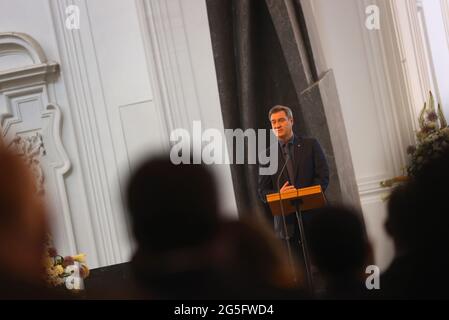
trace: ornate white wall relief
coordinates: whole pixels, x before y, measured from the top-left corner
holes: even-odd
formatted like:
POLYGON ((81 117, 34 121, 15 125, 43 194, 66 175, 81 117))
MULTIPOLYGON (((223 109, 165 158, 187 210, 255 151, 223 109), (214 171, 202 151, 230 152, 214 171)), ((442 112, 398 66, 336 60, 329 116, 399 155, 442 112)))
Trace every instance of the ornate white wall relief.
POLYGON ((75 252, 76 248, 64 181, 64 175, 70 170, 70 162, 63 147, 60 134, 61 122, 61 115, 59 107, 50 101, 48 90, 52 82, 59 75, 59 64, 47 60, 39 44, 31 37, 22 33, 6 32, 8 33, 0 33, 0 130, 2 137, 8 145, 14 147, 29 161, 42 191, 45 190, 52 216, 53 237, 58 248, 62 252, 75 252))
POLYGON ((35 179, 36 186, 36 190, 38 194, 45 194, 44 180, 44 176, 43 171, 41 164, 41 157, 45 154, 45 150, 43 142, 43 136, 37 131, 36 134, 31 136, 24 136, 16 135, 14 139, 10 143, 8 147, 14 150, 23 158, 32 171, 35 179))

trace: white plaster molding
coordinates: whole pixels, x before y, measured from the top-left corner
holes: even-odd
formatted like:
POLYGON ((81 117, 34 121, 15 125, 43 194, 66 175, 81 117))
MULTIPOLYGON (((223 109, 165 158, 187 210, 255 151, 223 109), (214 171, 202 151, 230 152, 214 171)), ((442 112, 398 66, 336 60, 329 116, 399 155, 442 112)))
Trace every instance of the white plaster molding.
MULTIPOLYGON (((416 34, 417 29, 413 28, 411 23, 416 17, 410 16, 410 12, 414 12, 416 16, 416 10, 411 10, 410 3, 405 7, 398 8, 399 2, 386 2, 385 9, 391 22, 390 26, 392 42, 392 46, 396 48, 399 55, 396 58, 396 78, 402 85, 402 99, 405 105, 402 107, 407 111, 408 121, 404 122, 409 125, 408 131, 411 133, 417 130, 418 109, 417 106, 427 96, 428 86, 424 81, 423 72, 428 71, 422 66, 422 60, 418 61, 417 57, 421 56, 422 48, 417 42, 420 37, 420 33, 416 34), (419 63, 421 64, 418 68, 418 78, 413 78, 411 74, 411 62, 414 67, 419 63), (401 10, 407 11, 407 20, 403 22, 399 14, 401 10), (412 42, 406 42, 403 32, 411 36, 412 42), (418 93, 415 92, 417 86, 421 93, 417 101, 416 97, 418 93), (407 51, 414 51, 412 55, 407 51)), ((414 142, 414 137, 411 137, 410 142, 414 142)))
MULTIPOLYGON (((398 48, 395 43, 401 39, 394 37, 389 39, 387 35, 397 35, 397 30, 391 16, 382 16, 383 19, 381 31, 375 31, 363 30, 362 35, 365 46, 366 60, 370 73, 370 79, 373 89, 376 108, 378 116, 377 120, 381 128, 380 133, 384 148, 386 157, 390 166, 391 174, 396 175, 401 173, 402 169, 406 163, 406 148, 410 141, 413 134, 414 123, 412 121, 413 115, 410 115, 410 103, 411 99, 408 92, 402 76, 402 59, 398 48)), ((360 20, 361 25, 363 26, 366 18, 365 11, 365 7, 373 4, 371 0, 357 1, 360 20)), ((373 2, 386 12, 389 12, 384 1, 377 0, 373 2)))
POLYGON ((76 252, 76 243, 71 222, 71 215, 67 198, 67 193, 64 183, 64 176, 69 171, 71 164, 61 141, 61 115, 59 107, 49 101, 47 88, 48 84, 38 84, 33 86, 7 91, 0 92, 0 124, 2 137, 9 143, 29 140, 36 136, 40 136, 46 153, 40 153, 38 161, 42 170, 41 174, 45 177, 44 185, 48 198, 51 213, 54 217, 53 232, 62 252, 76 252))
MULTIPOLYGON (((176 128, 182 128, 192 131, 193 120, 200 120, 204 128, 214 128, 224 132, 214 60, 208 20, 206 3, 202 0, 185 1, 181 0, 136 0, 136 8, 138 12, 149 69, 155 88, 155 100, 161 108, 166 120, 167 136, 176 128)), ((225 211, 236 212, 235 196, 233 190, 230 166, 213 166, 218 181, 223 194, 220 205, 225 211)))
MULTIPOLYGON (((392 170, 399 167, 400 160, 395 147, 393 143, 398 140, 394 131, 392 120, 392 116, 388 109, 393 105, 389 92, 388 76, 385 72, 384 49, 380 31, 369 31, 366 29, 361 32, 364 43, 364 47, 366 56, 366 60, 370 74, 369 76, 374 94, 373 97, 375 101, 378 125, 381 128, 380 133, 384 148, 384 155, 392 170)), ((364 1, 357 1, 358 9, 360 20, 360 25, 363 26, 366 18, 365 11, 365 6, 374 4, 364 1)))
POLYGON ((422 37, 422 42, 423 52, 424 54, 421 62, 428 71, 428 76, 429 84, 427 92, 432 89, 434 96, 436 96, 438 101, 441 101, 441 95, 440 90, 438 84, 434 61, 432 55, 431 44, 429 36, 429 32, 424 11, 422 0, 415 0, 415 7, 412 7, 412 12, 414 8, 417 13, 417 25, 419 28, 420 33, 422 37))
POLYGON ((377 175, 369 176, 357 179, 357 183, 362 203, 368 196, 372 197, 375 196, 379 197, 389 192, 392 188, 381 187, 381 182, 391 178, 391 176, 386 173, 377 175))
POLYGON ((35 180, 36 194, 42 194, 45 192, 44 183, 45 178, 41 164, 41 158, 45 153, 45 148, 42 135, 40 132, 36 132, 34 135, 28 136, 21 136, 17 135, 10 143, 8 147, 12 149, 23 158, 23 159, 32 172, 35 180))
MULTIPOLYGON (((95 241, 90 249, 98 255, 99 265, 101 266, 124 262, 131 242, 126 230, 119 234, 118 229, 122 231, 126 228, 120 219, 123 215, 122 208, 115 205, 112 199, 108 174, 106 169, 113 159, 105 159, 102 148, 102 133, 107 135, 106 140, 112 143, 110 136, 110 129, 100 132, 98 121, 108 119, 100 74, 89 18, 79 31, 68 30, 65 26, 65 7, 72 3, 68 1, 55 1, 49 0, 50 8, 63 69, 65 70, 64 80, 75 122, 75 127, 82 168, 83 179, 90 210, 88 217, 91 223, 85 228, 91 228, 95 241), (100 89, 94 92, 93 85, 100 89)), ((88 14, 87 1, 76 1, 83 12, 88 14)), ((117 176, 111 177, 117 180, 117 176)))
POLYGON ((16 47, 17 46, 22 48, 24 53, 28 55, 32 60, 32 65, 37 65, 47 63, 47 59, 44 52, 38 42, 28 35, 23 33, 15 32, 2 32, 0 35, 0 46, 2 51, 7 50, 12 47, 16 47))
MULTIPOLYGON (((427 63, 428 59, 428 55, 426 47, 424 45, 426 36, 423 32, 422 20, 419 15, 422 14, 422 5, 420 1, 412 0, 407 0, 405 4, 407 9, 409 32, 412 37, 413 41, 413 46, 417 59, 414 61, 417 65, 419 69, 420 82, 421 86, 421 93, 424 101, 426 101, 428 93, 431 88, 431 72, 428 67, 427 63)), ((393 5, 397 5, 394 2, 393 5)), ((407 32, 404 29, 403 32, 407 32)))
POLYGON ((156 30, 156 26, 152 14, 149 3, 144 0, 136 0, 137 15, 139 20, 139 26, 141 30, 143 45, 145 49, 145 54, 148 67, 148 73, 152 81, 153 87, 152 86, 155 100, 160 102, 163 107, 160 111, 163 113, 163 117, 165 121, 164 127, 168 137, 171 131, 176 128, 175 122, 179 122, 179 119, 175 121, 176 113, 173 113, 170 105, 178 103, 174 95, 175 90, 169 90, 168 87, 174 87, 170 83, 174 83, 174 79, 166 79, 170 77, 169 73, 164 72, 162 61, 168 58, 163 58, 159 48, 161 45, 158 40, 155 33, 151 32, 156 30))
POLYGON ((4 71, 0 71, 0 91, 8 90, 25 86, 31 83, 43 83, 51 80, 53 76, 57 75, 59 71, 59 65, 56 63, 47 63, 25 67, 17 68, 9 70, 4 71))
POLYGON ((27 157, 42 189, 49 190, 51 195, 49 206, 56 219, 53 231, 57 239, 65 245, 60 251, 73 253, 76 249, 76 244, 71 223, 71 215, 67 200, 67 193, 64 183, 64 176, 69 171, 71 164, 61 141, 61 113, 59 107, 50 101, 48 90, 53 84, 48 82, 58 76, 59 66, 56 62, 48 62, 40 45, 30 36, 22 33, 9 32, 0 34, 0 59, 6 59, 6 69, 0 70, 0 121, 1 135, 6 142, 12 144, 27 157), (10 55, 21 55, 30 58, 18 60, 7 60, 10 55), (10 65, 11 61, 20 61, 20 65, 10 65), (26 65, 21 64, 26 60, 26 65))
POLYGON ((8 69, 0 70, 0 92, 38 83, 43 83, 51 80, 58 75, 59 67, 57 63, 48 61, 40 45, 31 37, 23 33, 7 32, 0 32, 0 58, 4 58, 10 55, 17 55, 26 57, 27 64, 11 65, 8 69))
POLYGON ((446 39, 448 47, 449 47, 449 0, 440 0, 441 4, 443 20, 446 34, 446 39))
POLYGON ((161 101, 163 101, 169 126, 169 134, 173 129, 180 128, 191 129, 193 120, 199 120, 204 121, 201 110, 199 101, 196 90, 194 74, 190 57, 189 47, 185 29, 185 24, 183 19, 182 4, 180 0, 137 0, 138 7, 145 9, 145 15, 146 29, 142 33, 150 35, 150 45, 145 45, 152 50, 150 54, 154 59, 157 72, 158 82, 161 87, 160 96, 166 98, 161 101), (188 81, 183 81, 182 77, 188 77, 188 81))

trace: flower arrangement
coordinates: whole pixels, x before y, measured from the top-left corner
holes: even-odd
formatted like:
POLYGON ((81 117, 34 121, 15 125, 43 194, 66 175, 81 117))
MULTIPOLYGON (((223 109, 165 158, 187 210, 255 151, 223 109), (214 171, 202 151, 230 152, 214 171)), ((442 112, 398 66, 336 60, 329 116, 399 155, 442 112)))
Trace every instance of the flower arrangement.
POLYGON ((82 279, 85 279, 89 274, 89 269, 86 263, 86 254, 80 254, 72 256, 66 256, 64 257, 58 254, 55 248, 51 246, 51 242, 50 237, 48 237, 47 244, 47 249, 44 258, 46 282, 51 286, 56 287, 65 284, 68 289, 83 289, 82 283, 82 279))
POLYGON ((438 106, 438 110, 435 112, 435 105, 432 93, 430 91, 429 105, 425 104, 423 109, 420 114, 419 121, 420 130, 417 134, 417 138, 418 144, 415 146, 409 146, 407 151, 411 156, 411 161, 407 168, 407 172, 409 176, 415 176, 417 173, 425 163, 441 154, 443 150, 449 147, 449 128, 439 103, 438 106))
POLYGON ((416 133, 417 143, 418 144, 407 147, 407 152, 410 156, 410 161, 406 168, 407 175, 397 177, 381 182, 381 187, 392 187, 393 185, 407 181, 409 177, 414 177, 425 164, 430 160, 437 157, 444 150, 449 147, 449 128, 440 104, 439 103, 436 111, 435 106, 435 101, 431 91, 429 94, 429 101, 425 103, 423 108, 420 113, 419 118, 419 124, 420 130, 416 133))

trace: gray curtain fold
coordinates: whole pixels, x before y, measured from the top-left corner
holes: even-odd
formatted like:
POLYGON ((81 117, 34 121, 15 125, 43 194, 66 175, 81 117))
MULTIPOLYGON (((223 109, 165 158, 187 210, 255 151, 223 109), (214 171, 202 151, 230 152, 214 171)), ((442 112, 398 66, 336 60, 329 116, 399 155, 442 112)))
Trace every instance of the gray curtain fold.
MULTIPOLYGON (((270 129, 267 113, 272 106, 278 104, 286 105, 292 108, 295 114, 301 114, 299 101, 278 35, 273 22, 273 10, 268 7, 266 2, 262 0, 207 0, 208 15, 223 118, 225 128, 245 130, 249 128, 257 129, 261 128, 270 129)), ((240 215, 253 214, 257 213, 269 215, 257 196, 257 183, 258 167, 254 165, 242 165, 232 164, 231 168, 235 194, 240 215)), ((298 117, 298 122, 295 126, 296 134, 305 135, 306 127, 302 117, 298 117)), ((281 15, 276 19, 283 19, 281 15)))

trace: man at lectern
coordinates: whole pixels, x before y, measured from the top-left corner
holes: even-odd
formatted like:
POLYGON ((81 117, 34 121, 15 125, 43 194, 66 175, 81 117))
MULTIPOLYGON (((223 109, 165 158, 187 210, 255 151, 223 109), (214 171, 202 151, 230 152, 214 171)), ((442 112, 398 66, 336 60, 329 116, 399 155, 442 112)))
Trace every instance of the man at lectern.
MULTIPOLYGON (((264 203, 267 203, 266 194, 288 191, 295 188, 302 188, 316 185, 320 185, 324 193, 329 183, 329 172, 328 165, 321 147, 317 140, 313 138, 307 138, 296 136, 293 132, 294 119, 291 109, 285 106, 275 105, 269 112, 268 116, 275 135, 278 139, 278 171, 273 175, 259 175, 258 186, 258 190, 259 196, 264 203)), ((286 216, 286 231, 284 228, 282 216, 274 216, 274 230, 277 236, 282 239, 289 239, 291 245, 294 251, 298 254, 298 247, 300 238, 297 219, 295 214, 286 216)))

